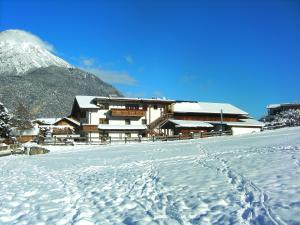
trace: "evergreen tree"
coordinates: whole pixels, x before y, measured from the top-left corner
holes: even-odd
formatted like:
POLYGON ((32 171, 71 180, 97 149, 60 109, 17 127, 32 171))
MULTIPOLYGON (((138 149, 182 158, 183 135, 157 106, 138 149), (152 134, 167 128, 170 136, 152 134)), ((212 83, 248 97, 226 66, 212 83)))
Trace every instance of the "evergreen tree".
POLYGON ((0 101, 0 137, 5 138, 6 138, 10 137, 11 127, 10 129, 11 116, 8 112, 8 111, 0 101))
POLYGON ((33 127, 32 123, 31 122, 32 116, 28 108, 23 103, 19 102, 14 112, 14 115, 12 119, 12 126, 21 129, 28 129, 33 127))

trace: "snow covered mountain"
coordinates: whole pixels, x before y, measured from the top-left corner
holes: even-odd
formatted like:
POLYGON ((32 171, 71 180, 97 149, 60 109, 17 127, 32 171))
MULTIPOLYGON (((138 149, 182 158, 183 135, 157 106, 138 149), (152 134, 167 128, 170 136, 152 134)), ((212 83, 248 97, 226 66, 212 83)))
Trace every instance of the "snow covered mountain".
POLYGON ((0 73, 6 73, 23 74, 33 69, 44 67, 52 66, 56 66, 68 68, 72 67, 70 64, 49 52, 54 49, 50 45, 44 42, 37 37, 27 32, 19 30, 8 30, 0 33, 0 73))
POLYGON ((73 100, 76 95, 96 95, 107 96, 112 94, 121 96, 120 92, 94 75, 76 68, 67 62, 53 54, 53 47, 36 36, 25 31, 17 30, 7 30, 0 33, 0 100, 12 113, 20 102, 30 109, 33 117, 59 117, 68 115, 70 113, 73 100))

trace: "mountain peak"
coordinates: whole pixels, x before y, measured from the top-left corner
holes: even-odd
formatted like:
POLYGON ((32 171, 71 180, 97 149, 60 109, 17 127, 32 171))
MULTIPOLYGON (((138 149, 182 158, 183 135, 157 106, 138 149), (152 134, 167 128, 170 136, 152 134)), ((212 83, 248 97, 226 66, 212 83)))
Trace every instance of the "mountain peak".
POLYGON ((42 40, 38 37, 26 31, 20 30, 8 30, 0 32, 0 73, 18 74, 17 75, 23 74, 33 69, 44 67, 47 67, 53 65, 68 68, 72 67, 69 63, 58 57, 53 54, 53 46, 46 42, 42 40))

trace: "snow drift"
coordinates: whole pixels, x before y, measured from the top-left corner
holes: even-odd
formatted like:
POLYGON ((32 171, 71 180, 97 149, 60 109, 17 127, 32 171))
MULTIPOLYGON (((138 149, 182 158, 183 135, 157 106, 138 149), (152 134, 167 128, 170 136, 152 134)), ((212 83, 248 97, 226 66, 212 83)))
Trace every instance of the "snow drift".
POLYGON ((300 128, 294 128, 265 132, 237 137, 225 137, 187 141, 103 146, 54 147, 49 155, 23 156, 0 158, 1 173, 0 178, 0 224, 128 224, 242 224, 300 224, 300 128))

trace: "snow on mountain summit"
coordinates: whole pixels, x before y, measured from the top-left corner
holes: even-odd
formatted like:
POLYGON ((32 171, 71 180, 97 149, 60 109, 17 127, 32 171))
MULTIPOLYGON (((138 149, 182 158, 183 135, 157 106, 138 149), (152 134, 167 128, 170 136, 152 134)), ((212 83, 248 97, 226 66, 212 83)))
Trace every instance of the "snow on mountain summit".
POLYGON ((73 67, 70 64, 51 53, 53 51, 53 47, 36 36, 28 32, 20 30, 7 30, 0 33, 0 73, 18 74, 22 74, 36 68, 47 67, 52 65, 62 67, 69 68, 73 67))

